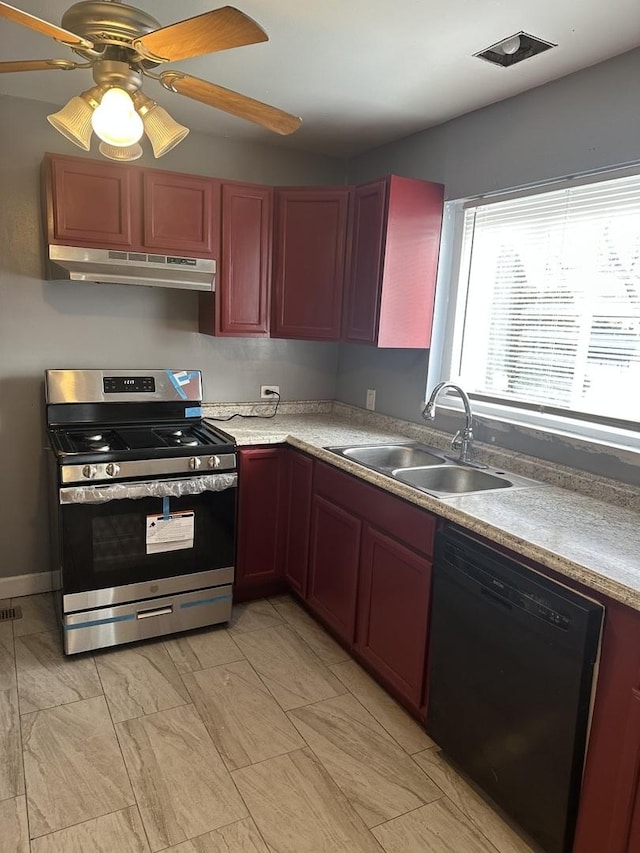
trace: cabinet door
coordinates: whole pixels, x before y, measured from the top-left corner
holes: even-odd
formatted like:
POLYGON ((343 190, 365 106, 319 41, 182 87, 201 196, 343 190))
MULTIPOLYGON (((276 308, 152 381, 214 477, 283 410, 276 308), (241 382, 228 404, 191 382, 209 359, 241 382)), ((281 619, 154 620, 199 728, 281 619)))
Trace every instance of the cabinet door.
POLYGON ((311 503, 313 463, 312 459, 294 450, 288 450, 288 498, 287 531, 284 570, 285 577, 291 587, 303 598, 307 598, 307 589, 311 503))
POLYGON ((346 285, 344 341, 368 343, 387 348, 427 348, 430 344, 443 208, 444 187, 439 184, 392 175, 386 179, 354 188, 354 213, 351 226, 349 275, 346 285))
POLYGON ((264 337, 269 335, 269 311, 273 190, 268 187, 227 183, 222 185, 222 234, 220 266, 216 281, 215 302, 215 334, 222 336, 247 336, 264 337))
POLYGON ((45 160, 44 178, 47 203, 47 227, 49 240, 58 244, 99 248, 131 249, 136 247, 137 237, 135 231, 139 206, 139 172, 121 164, 95 161, 87 159, 49 155, 45 160))
POLYGON ((277 448, 243 449, 239 450, 239 466, 236 589, 238 599, 268 595, 277 586, 282 574, 285 492, 285 481, 283 475, 284 450, 277 448))
POLYGON ((443 211, 444 185, 394 176, 390 176, 389 181, 379 326, 377 343, 379 347, 426 348, 430 347, 443 211))
POLYGON ((275 265, 272 328, 272 337, 324 340, 336 340, 340 338, 349 193, 348 188, 289 188, 276 191, 275 265))
POLYGON ((391 683, 413 707, 417 711, 421 707, 425 674, 425 665, 431 574, 431 563, 424 558, 381 530, 366 524, 363 534, 358 602, 358 617, 356 647, 362 656, 386 681, 391 683))
POLYGON ((632 689, 629 699, 629 708, 625 733, 624 752, 614 807, 613 828, 611 839, 611 850, 617 853, 633 853, 640 850, 640 687, 632 689))
POLYGON ((358 567, 362 524, 360 519, 339 505, 319 494, 314 494, 312 505, 312 523, 308 593, 307 600, 309 604, 343 640, 351 644, 354 638, 358 567))
POLYGON ((344 339, 350 342, 373 343, 377 342, 382 278, 382 261, 387 184, 385 179, 354 188, 349 275, 346 284, 344 339))
POLYGON ((606 608, 598 679, 579 807, 574 853, 637 853, 640 828, 640 613, 615 602, 608 602, 606 608))
POLYGON ((217 240, 214 231, 218 222, 219 185, 214 179, 163 171, 143 170, 143 246, 148 249, 165 252, 174 252, 180 255, 195 255, 203 257, 214 257, 217 240))

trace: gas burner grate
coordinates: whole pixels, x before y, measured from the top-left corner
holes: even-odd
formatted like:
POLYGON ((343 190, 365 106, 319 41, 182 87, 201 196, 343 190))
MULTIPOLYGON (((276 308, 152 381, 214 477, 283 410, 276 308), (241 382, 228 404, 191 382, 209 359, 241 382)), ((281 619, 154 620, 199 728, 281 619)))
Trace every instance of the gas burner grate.
POLYGON ((0 622, 3 622, 17 620, 22 618, 22 611, 20 606, 12 606, 10 607, 4 607, 0 608, 0 622))

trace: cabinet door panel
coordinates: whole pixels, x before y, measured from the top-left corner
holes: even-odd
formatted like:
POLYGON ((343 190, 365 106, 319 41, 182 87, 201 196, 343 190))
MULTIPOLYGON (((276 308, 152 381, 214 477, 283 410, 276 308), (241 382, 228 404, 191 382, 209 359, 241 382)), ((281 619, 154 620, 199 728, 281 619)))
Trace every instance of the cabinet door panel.
POLYGON ((360 568, 360 590, 358 604, 358 624, 356 646, 362 655, 387 681, 391 682, 417 710, 421 706, 425 673, 425 664, 431 571, 431 563, 379 529, 367 525, 364 530, 360 568))
POLYGON ((351 342, 375 343, 377 339, 379 318, 383 247, 386 192, 387 182, 383 180, 357 187, 354 192, 352 239, 349 277, 346 287, 344 339, 351 342))
POLYGON ((327 623, 347 642, 353 642, 354 637, 358 566, 361 531, 361 520, 338 505, 316 494, 312 504, 312 531, 310 547, 310 570, 308 594, 308 602, 327 623))
POLYGON ((345 188, 321 188, 317 189, 289 189, 277 191, 273 322, 272 336, 303 339, 336 340, 340 338, 349 190, 345 188))
POLYGON ((289 584, 301 597, 306 598, 307 594, 311 500, 313 460, 297 451, 289 450, 288 455, 289 482, 288 487, 288 512, 287 537, 285 559, 285 577, 289 584))
POLYGON ((239 588, 256 587, 276 581, 282 576, 284 481, 282 474, 282 460, 284 451, 279 448, 243 449, 239 451, 238 538, 236 583, 239 588))
POLYGON ((143 180, 144 214, 143 243, 146 248, 162 251, 174 251, 180 255, 196 255, 206 257, 214 257, 214 199, 216 183, 213 179, 169 172, 145 170, 143 180))
POLYGON ((613 825, 611 840, 611 851, 622 853, 633 853, 640 848, 640 786, 640 689, 634 688, 631 692, 625 738, 625 747, 614 808, 613 825))
POLYGON ((216 334, 240 336, 269 336, 269 303, 273 190, 268 187, 234 184, 224 184, 222 188, 222 236, 220 266, 216 289, 216 334))
POLYGON ((139 179, 138 173, 122 164, 105 163, 79 158, 56 157, 48 157, 45 163, 48 198, 48 225, 49 235, 55 242, 70 245, 84 245, 96 248, 113 248, 130 249, 135 247, 134 222, 139 196, 137 183, 139 179))
POLYGON ((629 845, 639 830, 638 786, 640 769, 640 621, 640 614, 616 602, 607 601, 598 678, 579 808, 574 853, 635 853, 637 848, 629 845))

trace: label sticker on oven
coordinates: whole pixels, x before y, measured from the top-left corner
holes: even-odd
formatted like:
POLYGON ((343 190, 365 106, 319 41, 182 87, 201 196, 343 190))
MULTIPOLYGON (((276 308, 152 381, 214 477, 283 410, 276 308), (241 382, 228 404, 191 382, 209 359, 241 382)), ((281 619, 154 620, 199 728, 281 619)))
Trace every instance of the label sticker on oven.
POLYGON ((151 554, 192 548, 194 543, 194 527, 195 511, 178 512, 167 516, 162 514, 156 515, 147 515, 146 520, 146 553, 151 554))

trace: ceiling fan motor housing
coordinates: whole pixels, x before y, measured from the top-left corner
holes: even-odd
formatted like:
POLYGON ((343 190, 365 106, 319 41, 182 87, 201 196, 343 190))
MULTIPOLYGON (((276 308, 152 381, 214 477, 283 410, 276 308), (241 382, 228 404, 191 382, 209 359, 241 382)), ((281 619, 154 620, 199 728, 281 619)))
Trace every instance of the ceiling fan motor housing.
MULTIPOLYGON (((71 6, 63 15, 61 25, 65 28, 94 42, 119 47, 128 47, 134 55, 133 59, 140 58, 130 46, 133 40, 160 28, 160 23, 152 16, 142 10, 121 3, 104 0, 84 0, 71 6)), ((87 57, 95 56, 95 53, 87 52, 87 57)), ((79 48, 78 53, 85 53, 79 48)))

